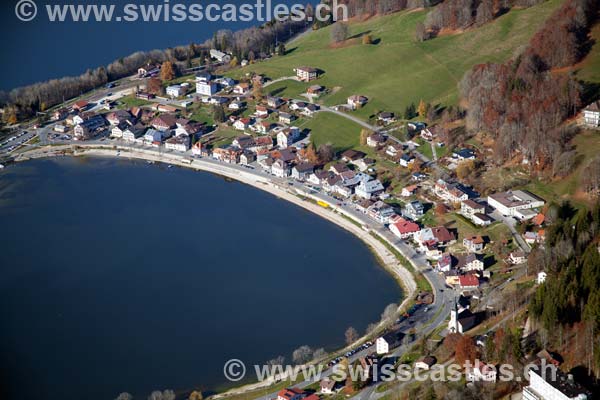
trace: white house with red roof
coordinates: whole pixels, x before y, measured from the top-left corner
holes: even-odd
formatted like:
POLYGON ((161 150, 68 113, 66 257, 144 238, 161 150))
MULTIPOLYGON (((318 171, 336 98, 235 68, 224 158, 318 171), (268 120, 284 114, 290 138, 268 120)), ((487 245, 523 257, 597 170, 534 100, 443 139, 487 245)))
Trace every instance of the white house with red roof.
POLYGON ((401 220, 390 225, 389 230, 397 236, 402 239, 406 239, 413 236, 415 233, 419 232, 420 228, 419 225, 411 221, 408 221, 402 218, 401 220))
POLYGON ((468 291, 477 290, 479 287, 479 279, 476 275, 470 274, 469 275, 465 275, 459 276, 459 287, 461 291, 468 291))
POLYGON ((300 389, 296 388, 287 388, 279 391, 277 396, 277 400, 300 400, 306 397, 307 393, 304 391, 300 389))

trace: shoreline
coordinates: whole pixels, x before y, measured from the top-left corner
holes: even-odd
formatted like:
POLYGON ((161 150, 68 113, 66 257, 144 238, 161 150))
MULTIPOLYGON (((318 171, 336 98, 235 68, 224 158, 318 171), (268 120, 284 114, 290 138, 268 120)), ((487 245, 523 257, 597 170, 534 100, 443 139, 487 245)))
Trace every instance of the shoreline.
MULTIPOLYGON (((174 153, 164 153, 142 148, 134 148, 116 145, 83 144, 39 147, 14 156, 14 162, 23 162, 34 159, 65 156, 78 157, 84 156, 132 159, 166 163, 193 170, 211 173, 257 188, 298 206, 334 224, 352 234, 364 243, 374 255, 379 265, 387 271, 401 288, 404 296, 398 310, 405 308, 414 298, 417 288, 416 280, 411 271, 399 261, 395 255, 379 240, 368 231, 359 226, 361 223, 331 204, 326 208, 315 203, 318 199, 309 194, 294 187, 283 188, 269 179, 255 174, 251 170, 245 171, 236 169, 224 163, 214 164, 202 158, 193 158, 193 162, 189 163, 190 157, 174 153), (300 195, 313 201, 308 201, 299 197, 300 195)), ((278 376, 271 379, 260 382, 248 384, 209 396, 214 400, 265 388, 285 378, 278 376)), ((402 253, 395 245, 382 238, 385 242, 402 253)), ((350 345, 335 351, 342 352, 354 345, 350 345)), ((357 342, 361 342, 367 339, 367 335, 363 335, 357 342)), ((383 323, 379 322, 378 329, 382 328, 383 323)), ((411 259, 404 257, 409 263, 411 259)))

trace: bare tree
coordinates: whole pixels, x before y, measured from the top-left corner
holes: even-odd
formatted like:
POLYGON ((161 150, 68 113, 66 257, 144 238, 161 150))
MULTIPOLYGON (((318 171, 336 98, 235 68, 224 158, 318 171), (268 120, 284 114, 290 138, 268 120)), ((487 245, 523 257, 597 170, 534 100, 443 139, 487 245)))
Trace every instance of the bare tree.
POLYGON ((354 327, 350 326, 345 332, 345 340, 347 345, 350 345, 355 342, 359 339, 359 335, 357 331, 354 327))
POLYGON ((295 350, 292 354, 292 357, 293 361, 297 364, 303 364, 309 361, 310 361, 313 351, 309 346, 305 345, 303 345, 295 350))
POLYGON ((114 399, 117 400, 132 400, 133 398, 133 397, 130 393, 124 392, 122 393, 121 393, 114 399))
POLYGON ((327 353, 324 348, 318 348, 313 352, 313 356, 312 356, 314 360, 318 360, 324 358, 327 354, 327 353))
POLYGON ((396 316, 398 308, 398 304, 392 303, 385 307, 385 308, 381 316, 381 320, 384 322, 391 322, 396 316))

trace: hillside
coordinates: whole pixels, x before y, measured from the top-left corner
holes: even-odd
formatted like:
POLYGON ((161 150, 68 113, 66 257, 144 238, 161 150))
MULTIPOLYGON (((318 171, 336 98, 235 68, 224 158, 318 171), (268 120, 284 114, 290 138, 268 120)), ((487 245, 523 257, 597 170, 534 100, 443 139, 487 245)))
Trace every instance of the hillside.
MULTIPOLYGON (((456 103, 458 98, 457 85, 465 72, 477 63, 505 61, 521 46, 526 44, 530 37, 557 6, 561 4, 561 0, 551 0, 534 7, 520 10, 513 10, 483 27, 458 34, 442 36, 426 42, 418 42, 414 40, 415 25, 425 19, 426 11, 408 11, 350 24, 350 38, 342 47, 334 48, 330 45, 330 27, 312 32, 289 44, 287 55, 252 65, 242 69, 240 75, 249 72, 263 73, 273 79, 292 75, 294 67, 304 65, 317 67, 325 72, 317 82, 332 91, 321 99, 326 106, 344 103, 347 95, 360 94, 369 97, 369 105, 356 113, 365 118, 377 111, 383 110, 402 113, 407 105, 420 100, 447 105, 456 103), (376 44, 362 45, 360 36, 370 34, 376 44)), ((275 92, 283 96, 297 96, 308 85, 289 81, 282 81, 269 87, 267 92, 275 92)))

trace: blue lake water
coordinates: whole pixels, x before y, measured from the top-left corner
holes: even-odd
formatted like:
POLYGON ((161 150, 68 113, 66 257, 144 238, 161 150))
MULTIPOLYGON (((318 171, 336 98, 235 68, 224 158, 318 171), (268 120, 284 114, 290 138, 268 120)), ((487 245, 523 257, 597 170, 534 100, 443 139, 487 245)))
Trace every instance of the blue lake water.
MULTIPOLYGON (((0 90, 6 90, 48 79, 82 74, 88 69, 108 64, 120 58, 139 50, 163 49, 182 45, 187 46, 190 42, 201 43, 212 37, 214 32, 220 29, 237 30, 262 23, 255 21, 225 22, 221 21, 181 22, 50 22, 45 11, 45 5, 76 5, 84 4, 115 5, 115 15, 121 15, 124 6, 129 3, 151 5, 166 4, 165 0, 96 0, 92 1, 74 0, 36 1, 38 13, 36 18, 29 22, 20 21, 16 16, 15 11, 16 0, 0 2, 0 36, 5 38, 2 45, 2 63, 0 63, 0 90)), ((235 0, 211 1, 169 0, 171 6, 178 4, 190 5, 195 2, 204 6, 210 3, 255 4, 256 0, 235 0)), ((271 10, 277 4, 306 4, 308 1, 282 0, 271 0, 271 10)))
POLYGON ((34 161, 6 168, 0 174, 0 397, 8 399, 112 399, 123 390, 145 399, 151 390, 171 388, 179 391, 197 387, 210 392, 226 384, 222 374, 223 362, 236 357, 251 365, 282 354, 289 360, 292 350, 305 344, 330 350, 343 345, 345 328, 352 325, 362 332, 368 323, 376 321, 387 304, 401 301, 402 292, 358 238, 306 211, 259 190, 209 174, 124 160, 66 158, 34 161))

